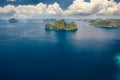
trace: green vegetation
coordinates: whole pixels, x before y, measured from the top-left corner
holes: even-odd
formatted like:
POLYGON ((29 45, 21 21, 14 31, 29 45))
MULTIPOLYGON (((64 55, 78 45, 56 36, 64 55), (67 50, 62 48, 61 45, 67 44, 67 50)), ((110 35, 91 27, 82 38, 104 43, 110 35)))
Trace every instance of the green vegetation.
POLYGON ((73 22, 71 22, 67 24, 64 19, 62 19, 57 21, 53 24, 47 23, 45 26, 46 29, 50 29, 59 30, 77 30, 77 27, 75 23, 73 22))
POLYGON ((69 30, 69 29, 72 30, 77 29, 77 27, 75 23, 74 22, 70 22, 72 23, 67 24, 66 29, 69 30))
POLYGON ((46 28, 52 29, 56 27, 52 24, 48 23, 46 24, 46 28))
POLYGON ((59 20, 55 22, 54 26, 58 29, 60 30, 64 30, 66 25, 66 23, 64 19, 60 20, 59 20))
POLYGON ((91 27, 92 26, 105 27, 119 27, 120 25, 119 23, 111 21, 106 20, 102 20, 100 21, 95 21, 90 23, 91 27))

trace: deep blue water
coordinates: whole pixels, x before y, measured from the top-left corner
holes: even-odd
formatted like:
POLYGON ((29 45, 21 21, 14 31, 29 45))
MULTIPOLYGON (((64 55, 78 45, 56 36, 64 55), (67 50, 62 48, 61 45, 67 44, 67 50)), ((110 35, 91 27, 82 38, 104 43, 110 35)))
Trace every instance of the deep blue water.
POLYGON ((120 80, 120 73, 118 72, 118 68, 116 64, 115 63, 114 56, 120 52, 120 28, 108 29, 88 26, 88 23, 78 21, 77 24, 79 29, 75 32, 63 31, 46 31, 44 28, 45 23, 25 23, 7 24, 1 23, 0 26, 0 80, 120 80))

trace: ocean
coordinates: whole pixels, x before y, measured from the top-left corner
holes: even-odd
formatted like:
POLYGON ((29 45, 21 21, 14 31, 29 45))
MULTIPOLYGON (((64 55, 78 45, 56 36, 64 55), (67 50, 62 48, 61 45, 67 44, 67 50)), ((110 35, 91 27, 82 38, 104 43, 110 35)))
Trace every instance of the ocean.
POLYGON ((118 66, 117 66, 114 58, 119 52, 120 54, 120 28, 115 28, 109 29, 105 28, 101 28, 89 26, 87 22, 80 21, 76 21, 77 27, 78 25, 78 30, 76 31, 55 31, 45 30, 45 23, 43 22, 31 23, 0 23, 0 80, 120 80, 120 74, 118 66))

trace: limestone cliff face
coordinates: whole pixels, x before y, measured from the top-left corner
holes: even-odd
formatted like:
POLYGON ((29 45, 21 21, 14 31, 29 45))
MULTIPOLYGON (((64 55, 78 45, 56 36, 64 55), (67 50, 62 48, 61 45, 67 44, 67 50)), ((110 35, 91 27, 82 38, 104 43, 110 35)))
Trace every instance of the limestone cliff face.
POLYGON ((77 30, 77 25, 73 22, 71 22, 67 24, 64 19, 62 19, 57 21, 53 24, 47 23, 45 26, 46 29, 50 29, 59 30, 77 30))
POLYGON ((64 19, 56 21, 54 25, 57 29, 62 30, 64 30, 66 26, 66 23, 64 19))

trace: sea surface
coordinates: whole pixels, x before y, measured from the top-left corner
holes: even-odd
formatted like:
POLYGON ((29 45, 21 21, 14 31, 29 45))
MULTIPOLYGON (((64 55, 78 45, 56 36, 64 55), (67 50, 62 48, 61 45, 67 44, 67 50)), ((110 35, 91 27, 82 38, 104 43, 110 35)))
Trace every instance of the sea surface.
POLYGON ((51 31, 45 30, 45 23, 43 22, 31 23, 16 23, 12 24, 8 23, 0 23, 0 80, 120 80, 120 74, 118 66, 116 65, 114 57, 119 53, 120 53, 120 28, 114 28, 110 29, 106 28, 101 28, 89 26, 87 22, 77 21, 76 20, 76 24, 78 25, 78 30, 76 31, 51 31))

